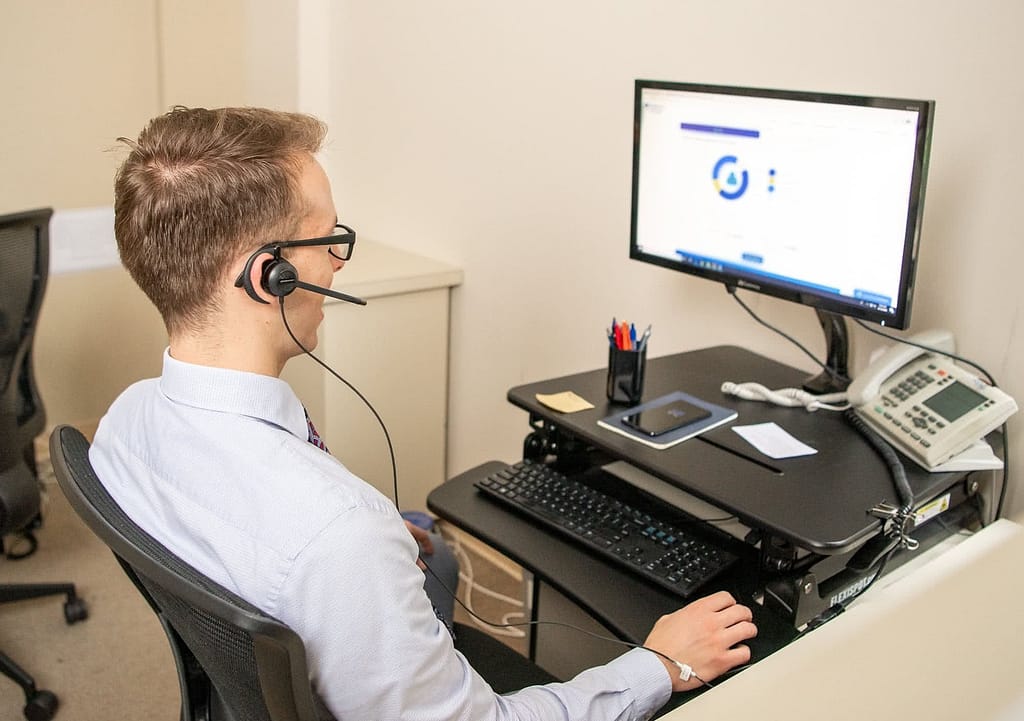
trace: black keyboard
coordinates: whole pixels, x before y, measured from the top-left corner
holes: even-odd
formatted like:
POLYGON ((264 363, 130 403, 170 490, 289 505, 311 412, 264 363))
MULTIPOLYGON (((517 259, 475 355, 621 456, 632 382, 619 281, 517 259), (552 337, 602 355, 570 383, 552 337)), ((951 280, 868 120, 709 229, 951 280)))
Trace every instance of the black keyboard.
POLYGON ((632 505, 561 473, 543 464, 525 461, 496 472, 475 484, 485 495, 511 507, 545 526, 581 543, 602 557, 683 598, 689 598, 703 585, 738 561, 738 556, 717 544, 684 529, 681 524, 654 517, 639 504, 632 505))

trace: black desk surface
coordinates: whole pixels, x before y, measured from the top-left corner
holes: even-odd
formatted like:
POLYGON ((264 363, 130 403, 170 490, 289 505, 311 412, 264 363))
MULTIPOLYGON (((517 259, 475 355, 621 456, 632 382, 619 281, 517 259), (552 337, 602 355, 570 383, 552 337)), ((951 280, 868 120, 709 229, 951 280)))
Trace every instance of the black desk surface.
MULTIPOLYGON (((770 388, 799 386, 808 374, 738 347, 721 346, 647 360, 644 403, 677 390, 738 411, 737 420, 664 450, 654 449, 598 426, 597 421, 623 408, 609 403, 605 395, 606 370, 602 369, 519 386, 509 390, 508 400, 613 457, 622 459, 731 513, 750 527, 764 529, 805 549, 825 555, 850 551, 877 533, 881 523, 866 512, 881 500, 900 505, 888 468, 866 441, 837 412, 785 408, 724 395, 719 388, 724 381, 756 381, 770 388), (732 426, 763 423, 773 421, 798 439, 818 450, 814 455, 776 460, 760 453, 732 430, 732 426), (538 403, 534 396, 571 390, 595 405, 594 409, 563 415, 538 403)), ((917 502, 927 501, 950 486, 956 474, 928 473, 907 459, 904 465, 917 502)))

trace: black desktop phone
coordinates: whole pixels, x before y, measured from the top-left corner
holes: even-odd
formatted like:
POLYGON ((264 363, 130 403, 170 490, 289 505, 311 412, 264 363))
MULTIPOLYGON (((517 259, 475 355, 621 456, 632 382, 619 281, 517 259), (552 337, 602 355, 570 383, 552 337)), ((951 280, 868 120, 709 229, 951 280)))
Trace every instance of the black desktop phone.
POLYGON ((666 404, 636 412, 622 418, 622 423, 650 437, 656 437, 712 416, 710 411, 683 400, 676 400, 666 404))

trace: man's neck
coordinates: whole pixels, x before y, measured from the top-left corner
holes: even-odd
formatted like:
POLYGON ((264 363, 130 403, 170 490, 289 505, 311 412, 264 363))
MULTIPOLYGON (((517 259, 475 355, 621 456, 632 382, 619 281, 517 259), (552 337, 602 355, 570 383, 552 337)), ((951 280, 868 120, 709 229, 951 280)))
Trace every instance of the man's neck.
POLYGON ((199 365, 243 371, 276 377, 280 375, 286 360, 269 351, 267 344, 255 342, 252 336, 247 338, 235 337, 230 333, 206 333, 195 333, 175 334, 170 337, 170 355, 177 360, 199 365))

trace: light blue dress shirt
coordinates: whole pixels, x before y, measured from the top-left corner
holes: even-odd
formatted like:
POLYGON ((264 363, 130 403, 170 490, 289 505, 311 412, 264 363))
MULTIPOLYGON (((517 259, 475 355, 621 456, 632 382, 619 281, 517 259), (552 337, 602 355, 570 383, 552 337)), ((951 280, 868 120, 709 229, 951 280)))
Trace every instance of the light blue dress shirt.
MULTIPOLYGON (((423 572, 416 566, 417 546, 392 501, 347 470, 337 458, 309 444, 304 408, 286 382, 274 377, 182 363, 165 352, 162 377, 135 383, 118 398, 100 424, 89 456, 99 477, 128 516, 197 569, 291 627, 305 642, 313 686, 339 721, 411 721, 527 719, 594 721, 649 718, 670 696, 670 681, 662 663, 650 652, 635 649, 568 682, 531 688, 504 696, 497 695, 454 648, 449 633, 435 615, 423 588, 423 572)), ((343 458, 344 447, 331 449, 343 458)))

